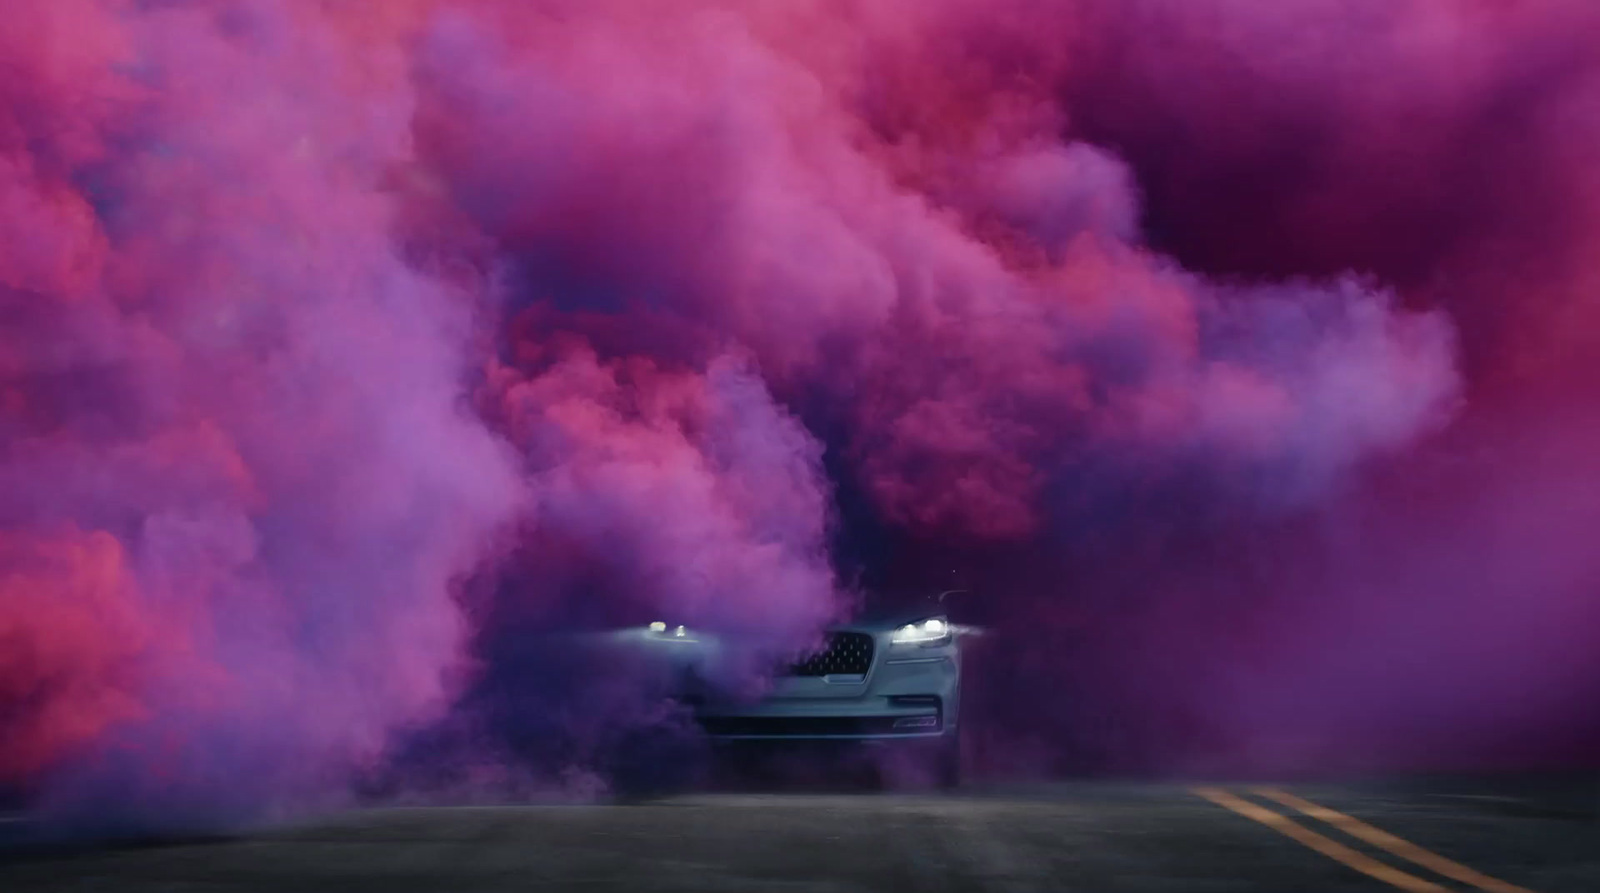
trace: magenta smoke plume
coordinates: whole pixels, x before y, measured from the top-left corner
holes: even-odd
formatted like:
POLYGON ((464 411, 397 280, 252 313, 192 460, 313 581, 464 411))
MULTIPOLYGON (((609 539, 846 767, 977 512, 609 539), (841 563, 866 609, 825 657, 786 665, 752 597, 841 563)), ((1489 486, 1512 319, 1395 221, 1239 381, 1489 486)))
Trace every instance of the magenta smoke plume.
POLYGON ((481 681, 583 705, 560 685, 646 692, 631 676, 574 683, 506 659, 509 632, 642 622, 665 614, 743 633, 772 654, 803 647, 862 593, 964 567, 980 578, 1000 628, 1030 631, 993 678, 999 728, 1063 759, 1114 750, 1165 766, 1210 758, 1281 764, 1318 758, 1340 734, 1392 753, 1517 719, 1526 729, 1559 730, 1569 697, 1595 688, 1588 627, 1590 477, 1593 249, 1600 245, 1600 73, 1589 4, 1136 2, 1048 0, 782 3, 409 0, 373 4, 20 0, 0 31, 0 470, 0 779, 45 789, 52 801, 242 817, 325 794, 387 759, 398 738, 455 716, 481 681), (1008 714, 1030 686, 1071 688, 1071 704, 1008 714), (1455 668, 1504 666, 1469 698, 1455 668), (1508 706, 1537 686, 1556 693, 1512 718, 1508 706))

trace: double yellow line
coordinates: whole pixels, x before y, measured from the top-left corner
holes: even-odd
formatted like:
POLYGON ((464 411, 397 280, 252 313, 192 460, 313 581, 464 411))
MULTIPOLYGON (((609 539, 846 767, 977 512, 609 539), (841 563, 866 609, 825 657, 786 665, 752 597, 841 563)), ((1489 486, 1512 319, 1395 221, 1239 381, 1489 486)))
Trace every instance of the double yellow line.
MULTIPOLYGON (((1431 852, 1352 817, 1275 788, 1254 788, 1253 794, 1336 828, 1348 835, 1442 876, 1490 893, 1533 893, 1528 889, 1499 880, 1431 852)), ((1334 839, 1304 826, 1285 815, 1218 788, 1193 788, 1193 793, 1217 805, 1267 826, 1317 852, 1369 876, 1411 893, 1449 893, 1449 888, 1393 867, 1334 839)))

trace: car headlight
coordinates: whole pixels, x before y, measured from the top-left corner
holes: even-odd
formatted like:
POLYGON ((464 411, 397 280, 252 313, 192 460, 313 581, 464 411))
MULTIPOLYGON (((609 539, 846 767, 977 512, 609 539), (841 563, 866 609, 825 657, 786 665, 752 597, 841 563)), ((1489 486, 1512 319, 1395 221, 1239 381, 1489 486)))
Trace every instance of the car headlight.
POLYGON ((663 637, 681 639, 689 637, 685 626, 681 625, 670 627, 663 621, 655 621, 648 624, 648 629, 652 634, 663 637))
POLYGON ((893 631, 891 638, 892 644, 936 644, 949 641, 951 637, 951 627, 946 617, 932 617, 924 620, 902 626, 893 631))

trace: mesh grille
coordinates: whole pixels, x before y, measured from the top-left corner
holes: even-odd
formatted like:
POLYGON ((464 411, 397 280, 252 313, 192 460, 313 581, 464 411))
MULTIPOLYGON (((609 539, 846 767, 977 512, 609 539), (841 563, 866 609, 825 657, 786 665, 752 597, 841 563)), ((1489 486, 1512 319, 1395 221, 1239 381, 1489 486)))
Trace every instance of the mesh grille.
POLYGON ((854 632, 830 633, 827 646, 823 650, 792 666, 789 671, 792 676, 866 675, 870 667, 874 651, 874 641, 871 635, 854 632))

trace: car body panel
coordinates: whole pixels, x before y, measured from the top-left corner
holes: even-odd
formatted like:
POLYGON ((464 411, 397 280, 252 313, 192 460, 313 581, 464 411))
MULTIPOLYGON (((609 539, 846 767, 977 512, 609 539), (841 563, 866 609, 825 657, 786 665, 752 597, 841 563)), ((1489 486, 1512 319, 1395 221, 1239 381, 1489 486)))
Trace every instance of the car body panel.
POLYGON ((872 658, 866 674, 843 676, 776 676, 764 696, 756 700, 704 698, 696 702, 696 715, 713 738, 804 740, 808 739, 874 739, 935 738, 954 734, 958 726, 960 707, 960 632, 953 630, 948 641, 934 644, 894 644, 891 639, 894 628, 938 614, 925 608, 876 623, 859 623, 835 627, 830 633, 866 633, 875 639, 872 658))

